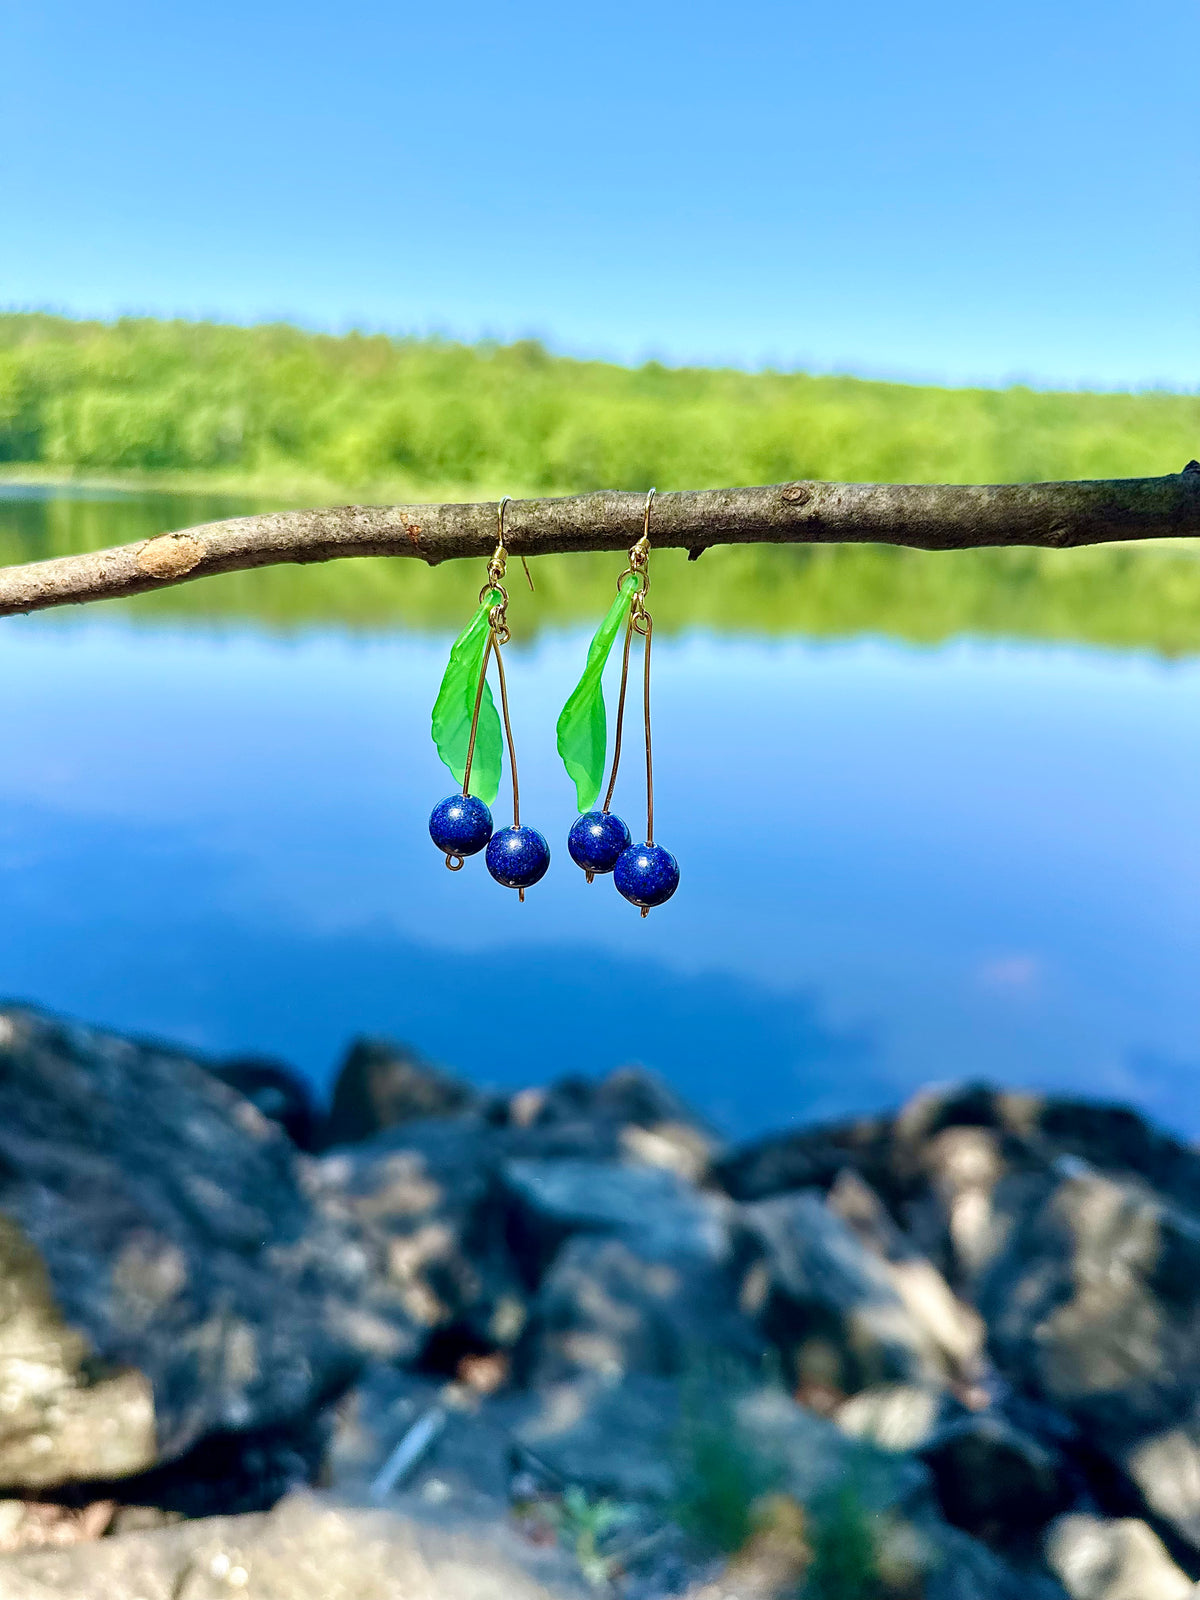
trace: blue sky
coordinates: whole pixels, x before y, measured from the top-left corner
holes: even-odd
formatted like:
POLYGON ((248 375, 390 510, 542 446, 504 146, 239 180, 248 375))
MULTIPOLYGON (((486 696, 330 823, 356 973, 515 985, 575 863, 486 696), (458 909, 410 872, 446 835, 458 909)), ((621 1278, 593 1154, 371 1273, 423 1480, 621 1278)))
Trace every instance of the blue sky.
POLYGON ((103 314, 134 311, 506 337, 536 334, 559 350, 629 359, 773 364, 940 381, 1200 385, 1200 10, 1192 0, 1015 0, 994 4, 664 3, 583 6, 314 3, 10 0, 0 16, 0 304, 103 314))

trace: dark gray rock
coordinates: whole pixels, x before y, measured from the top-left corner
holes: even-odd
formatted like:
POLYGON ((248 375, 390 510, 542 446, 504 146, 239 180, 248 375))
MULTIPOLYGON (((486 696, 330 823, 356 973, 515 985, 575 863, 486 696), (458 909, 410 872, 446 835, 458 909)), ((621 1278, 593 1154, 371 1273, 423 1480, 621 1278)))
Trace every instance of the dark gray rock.
POLYGON ((922 1540, 923 1587, 919 1592, 923 1600, 1068 1600, 1065 1591, 1055 1579, 1037 1566, 1011 1564, 986 1545, 958 1529, 922 1518, 917 1526, 922 1540))
POLYGON ((1061 1459, 1046 1446, 1015 1429, 997 1416, 967 1416, 941 1429, 920 1451, 932 1471, 940 1505, 948 1521, 990 1544, 1035 1554, 1044 1526, 1070 1506, 1075 1495, 1061 1459))
POLYGON ((527 1395, 513 1422, 513 1435, 522 1461, 549 1486, 563 1488, 574 1483, 592 1496, 606 1496, 622 1502, 667 1502, 673 1497, 677 1483, 672 1448, 679 1424, 680 1386, 672 1380, 634 1373, 617 1384, 589 1379, 547 1386, 527 1395))
POLYGON ((280 1062, 260 1057, 230 1057, 211 1063, 208 1068, 216 1077, 250 1101, 263 1116, 281 1126, 298 1149, 310 1152, 315 1146, 318 1132, 319 1118, 309 1087, 294 1070, 280 1062))
POLYGON ((619 1233, 660 1254, 689 1254, 716 1258, 726 1253, 730 1208, 717 1197, 702 1194, 675 1174, 660 1168, 570 1158, 555 1160, 508 1160, 503 1169, 504 1179, 531 1235, 539 1240, 539 1250, 548 1250, 572 1232, 619 1233))
POLYGON ((946 1367, 942 1352, 924 1325, 912 1313, 897 1288, 891 1263, 864 1244, 858 1233, 817 1191, 806 1190, 743 1207, 743 1221, 763 1246, 760 1323, 766 1335, 784 1354, 802 1396, 826 1394, 830 1404, 871 1385, 900 1383, 919 1387, 945 1385, 946 1367))
POLYGON ((827 1207, 849 1227, 866 1251, 884 1264, 891 1285, 936 1355, 935 1364, 966 1398, 978 1401, 991 1378, 984 1350, 986 1330, 978 1312, 955 1295, 940 1272, 896 1224, 879 1197, 861 1177, 845 1168, 827 1193, 827 1207))
POLYGON ((721 1457, 721 1492, 754 1497, 769 1488, 808 1502, 849 1483, 871 1516, 926 1500, 930 1478, 922 1463, 856 1442, 776 1388, 746 1383, 744 1374, 697 1369, 685 1383, 635 1373, 616 1383, 577 1381, 548 1387, 530 1398, 528 1408, 514 1424, 514 1437, 557 1482, 578 1484, 590 1494, 608 1496, 622 1502, 649 1501, 675 1505, 697 1491, 696 1476, 706 1474, 717 1457, 721 1457))
POLYGON ((446 1359, 452 1363, 454 1340, 460 1340, 459 1352, 513 1344, 525 1325, 528 1288, 510 1244, 510 1194, 499 1178, 503 1136, 478 1118, 454 1117, 407 1122, 360 1144, 341 1146, 313 1163, 307 1176, 311 1195, 323 1215, 358 1235, 371 1261, 369 1301, 380 1317, 408 1319, 421 1330, 424 1347, 437 1337, 448 1341, 446 1359))
POLYGON ((872 1186, 883 1192, 891 1146, 893 1118, 874 1116, 769 1134, 717 1155, 710 1168, 710 1179, 737 1201, 753 1202, 801 1189, 827 1190, 847 1167, 862 1174, 872 1186))
POLYGON ((587 1121, 652 1128, 675 1126, 692 1128, 716 1143, 712 1130, 662 1079, 640 1067, 621 1067, 601 1079, 566 1077, 544 1088, 522 1090, 510 1103, 512 1117, 525 1125, 546 1127, 555 1123, 587 1121))
POLYGON ((185 1055, 9 1007, 0 1016, 0 1483, 43 1487, 73 1479, 123 1477, 179 1456, 209 1433, 271 1428, 303 1415, 349 1380, 362 1356, 353 1317, 365 1265, 344 1236, 319 1224, 298 1183, 296 1151, 278 1126, 185 1055))
POLYGON ((642 1068, 620 1068, 599 1081, 569 1076, 545 1087, 523 1089, 509 1099, 502 1119, 509 1130, 512 1155, 575 1156, 596 1160, 623 1160, 667 1169, 692 1182, 703 1175, 720 1145, 714 1133, 666 1084, 642 1068))
POLYGON ((721 1197, 700 1193, 672 1172, 660 1168, 578 1160, 510 1160, 503 1169, 515 1213, 513 1236, 523 1240, 528 1257, 549 1263, 532 1302, 530 1325, 517 1353, 517 1377, 538 1388, 590 1372, 614 1383, 630 1372, 661 1376, 678 1375, 718 1351, 730 1364, 760 1361, 765 1346, 739 1305, 747 1263, 744 1231, 735 1225, 734 1209, 721 1197))
POLYGON ((1143 1182, 1100 1175, 1073 1158, 1045 1174, 1004 1179, 993 1191, 991 1202, 996 1248, 979 1274, 979 1304, 990 1325, 993 1354, 1002 1370, 1022 1388, 1051 1403, 1074 1422, 1083 1437, 1130 1478, 1150 1511, 1200 1551, 1200 1223, 1194 1215, 1152 1193, 1143 1182))
POLYGON ((434 1503, 448 1515, 503 1518, 510 1509, 514 1446, 508 1425, 511 1408, 471 1393, 464 1385, 432 1380, 390 1365, 372 1364, 338 1404, 320 1479, 321 1486, 350 1501, 385 1503, 394 1508, 418 1510, 434 1503), (413 1429, 422 1430, 422 1447, 396 1465, 395 1449, 415 1437, 413 1429))
POLYGON ((322 1134, 322 1145, 329 1147, 365 1140, 380 1132, 411 1121, 454 1116, 474 1108, 479 1103, 475 1089, 426 1062, 406 1046, 387 1039, 363 1037, 353 1042, 336 1079, 328 1119, 322 1134))
POLYGON ((764 1345, 736 1305, 737 1283, 732 1261, 697 1252, 649 1248, 618 1236, 576 1235, 562 1247, 532 1303, 530 1325, 518 1351, 517 1377, 537 1389, 590 1372, 615 1382, 630 1372, 677 1377, 716 1353, 729 1362, 752 1366, 763 1357, 764 1345))
POLYGON ((796 1403, 778 1387, 764 1386, 734 1394, 732 1409, 732 1432, 749 1446, 755 1457, 780 1464, 779 1487, 805 1505, 841 1488, 850 1488, 860 1506, 872 1516, 926 1504, 930 1477, 924 1465, 914 1458, 876 1449, 869 1444, 847 1438, 834 1424, 796 1403))
POLYGON ((976 1083, 924 1090, 894 1115, 865 1117, 770 1135, 721 1155, 713 1164, 712 1178, 737 1200, 757 1200, 800 1188, 829 1189, 846 1168, 856 1171, 877 1192, 892 1215, 940 1267, 950 1270, 938 1250, 938 1240, 952 1248, 945 1203, 931 1228, 927 1214, 931 1198, 966 1197, 969 1211, 1000 1177, 1045 1170, 1059 1156, 1074 1156, 1102 1173, 1119 1178, 1138 1178, 1185 1208, 1200 1210, 1200 1157, 1193 1148, 1155 1128, 1132 1110, 1065 1097, 1051 1097, 976 1083))

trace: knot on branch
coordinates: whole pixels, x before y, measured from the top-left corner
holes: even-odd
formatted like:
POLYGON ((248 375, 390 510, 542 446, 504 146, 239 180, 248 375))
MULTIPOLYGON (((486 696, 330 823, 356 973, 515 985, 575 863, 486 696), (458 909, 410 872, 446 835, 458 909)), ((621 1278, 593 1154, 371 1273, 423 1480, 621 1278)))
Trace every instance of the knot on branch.
POLYGON ((186 534, 168 534, 148 541, 135 558, 138 568, 149 576, 160 579, 172 579, 180 577, 194 569, 207 553, 207 546, 196 537, 186 534))

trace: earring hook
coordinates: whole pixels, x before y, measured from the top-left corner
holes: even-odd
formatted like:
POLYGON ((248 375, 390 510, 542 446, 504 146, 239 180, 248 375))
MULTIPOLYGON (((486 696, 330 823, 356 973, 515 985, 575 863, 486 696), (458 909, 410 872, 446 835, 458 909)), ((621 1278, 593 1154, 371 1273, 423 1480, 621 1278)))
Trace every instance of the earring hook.
MULTIPOLYGON (((498 526, 498 552, 503 552, 507 557, 507 549, 505 541, 505 516, 506 510, 511 501, 511 496, 505 495, 498 504, 497 512, 498 526)), ((534 583, 525 556, 521 554, 520 558, 530 590, 534 592, 534 583)))
POLYGON ((648 490, 644 512, 644 519, 642 539, 648 542, 648 538, 651 510, 656 493, 656 489, 652 487, 648 490))

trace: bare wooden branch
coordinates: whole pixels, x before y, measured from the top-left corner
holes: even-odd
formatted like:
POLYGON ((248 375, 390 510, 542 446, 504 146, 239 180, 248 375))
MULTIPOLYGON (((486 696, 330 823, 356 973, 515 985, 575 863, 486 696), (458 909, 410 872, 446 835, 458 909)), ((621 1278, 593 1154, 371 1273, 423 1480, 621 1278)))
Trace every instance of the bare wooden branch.
MULTIPOLYGON (((1200 535, 1200 465, 1193 461, 1181 473, 1156 478, 990 486, 838 484, 815 482, 658 495, 650 530, 655 546, 685 548, 693 554, 721 544, 875 542, 939 551, 992 546, 1070 547, 1119 541, 1200 535)), ((376 507, 354 506, 264 514, 212 523, 125 546, 0 569, 0 615, 131 595, 210 575, 274 564, 319 562, 350 556, 408 556, 434 564, 450 559, 487 556, 496 544, 495 503, 376 507)), ((584 496, 512 502, 508 511, 507 542, 513 554, 624 550, 640 533, 644 497, 641 493, 603 492, 584 496)))

